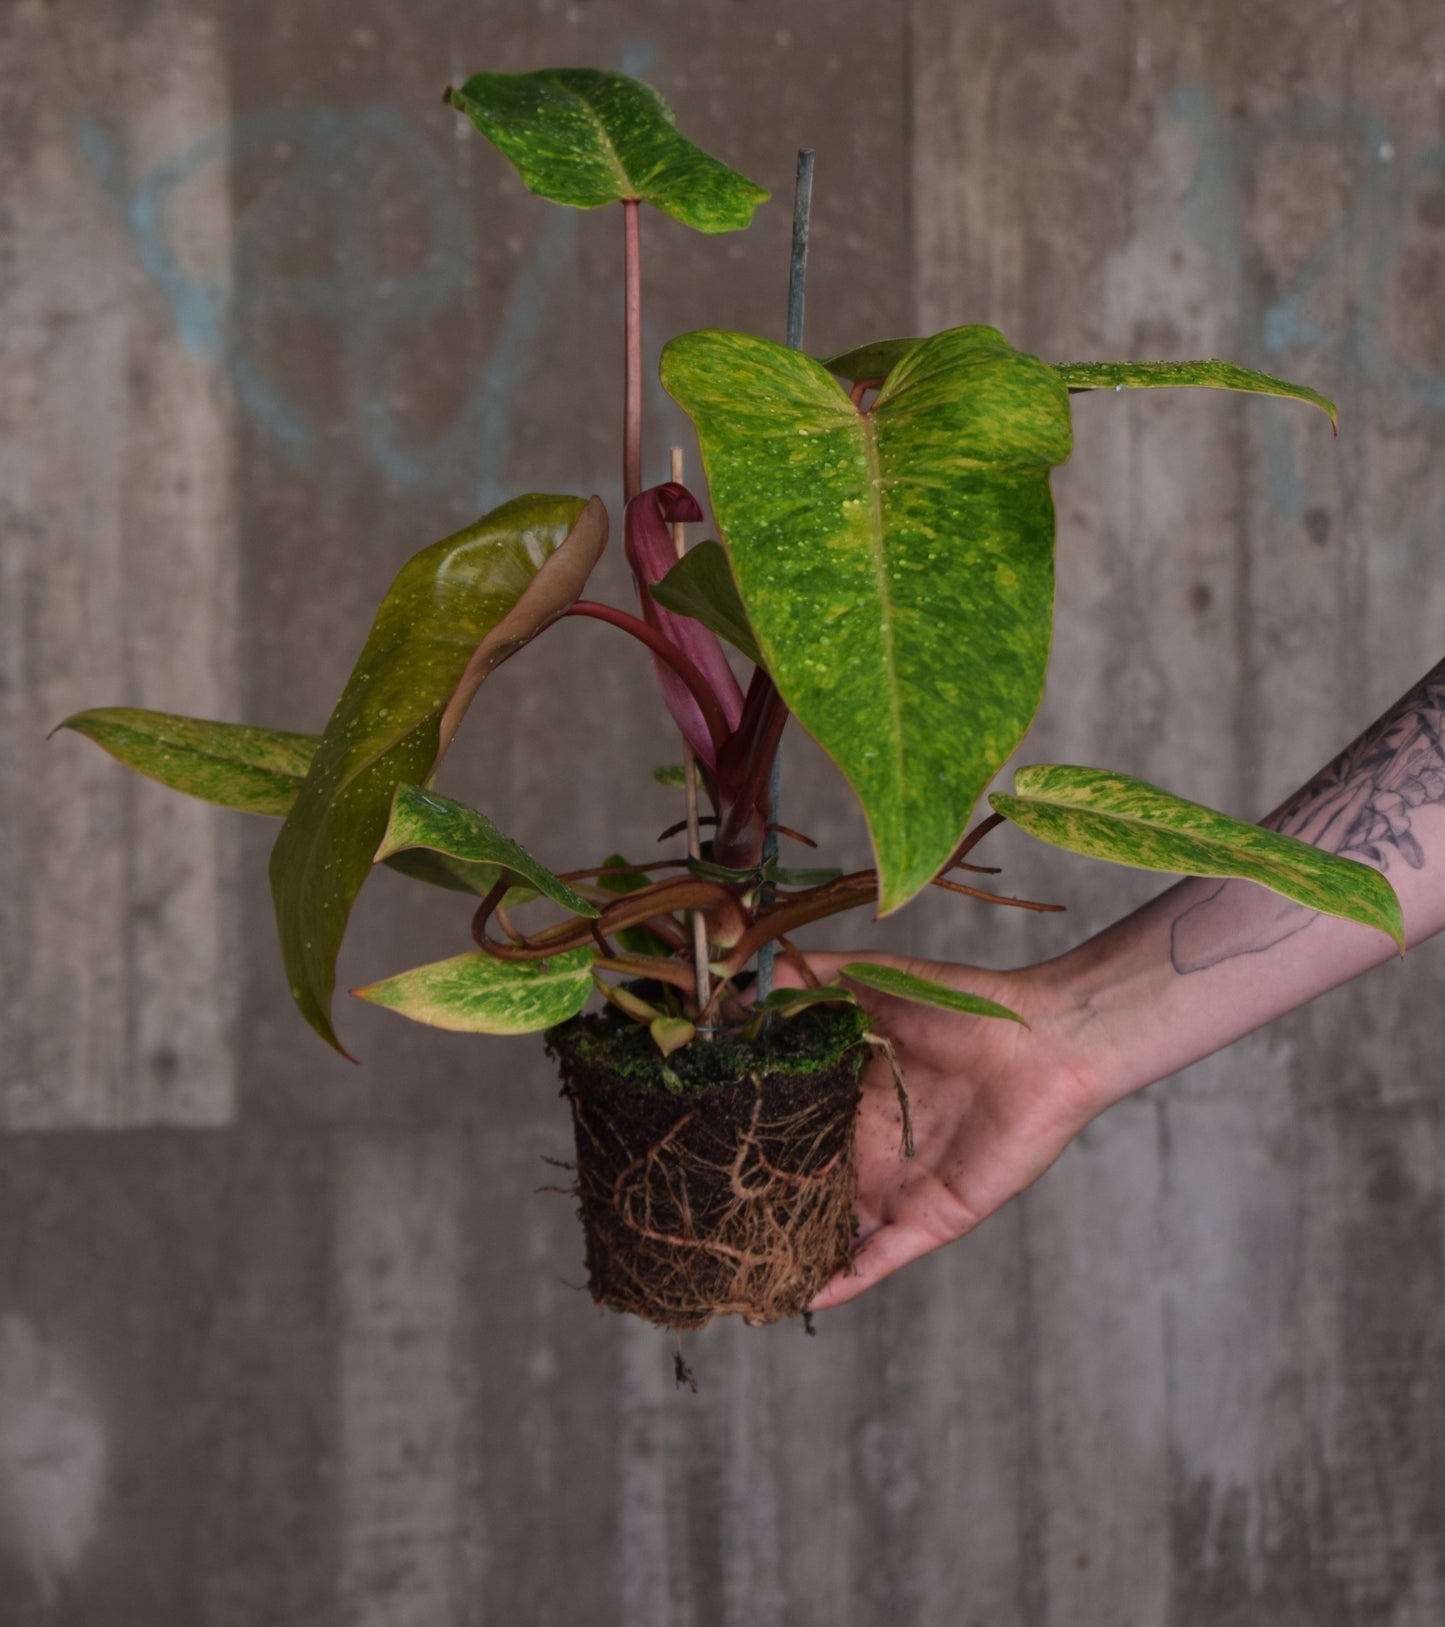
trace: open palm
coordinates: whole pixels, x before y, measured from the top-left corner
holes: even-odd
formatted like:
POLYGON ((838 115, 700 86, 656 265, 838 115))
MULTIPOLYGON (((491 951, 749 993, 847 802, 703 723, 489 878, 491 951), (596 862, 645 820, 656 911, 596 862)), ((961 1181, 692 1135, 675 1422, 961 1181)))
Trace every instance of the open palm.
MULTIPOLYGON (((881 1051, 865 1068, 856 1137, 858 1249, 853 1265, 821 1290, 811 1309, 843 1304, 908 1262, 970 1231, 1044 1172, 1098 1109, 1090 1084, 1073 1065, 1058 1022, 1065 1006, 1035 969, 1003 973, 871 953, 867 958, 983 996, 1020 1013, 1029 1028, 999 1019, 964 1016, 859 988, 854 991, 896 1053, 910 1100, 916 1150, 913 1159, 901 1159, 901 1114, 893 1072, 881 1051)), ((808 957, 813 972, 826 982, 857 955, 815 954, 808 957)), ((779 965, 779 982, 798 982, 779 965)))

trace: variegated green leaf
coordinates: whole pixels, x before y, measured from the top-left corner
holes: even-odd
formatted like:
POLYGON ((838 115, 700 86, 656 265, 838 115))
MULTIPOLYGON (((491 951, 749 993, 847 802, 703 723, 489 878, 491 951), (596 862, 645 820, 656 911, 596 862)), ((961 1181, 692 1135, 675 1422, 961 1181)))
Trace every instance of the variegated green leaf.
POLYGON ((362 652, 313 758, 305 782, 272 850, 270 874, 282 952, 293 997, 313 1028, 340 1050, 329 1014, 337 955, 356 894, 371 869, 397 784, 430 778, 454 717, 457 693, 473 691, 487 671, 563 609, 606 538, 605 510, 574 497, 532 496, 512 500, 467 528, 421 551, 402 568, 382 604, 362 652))
POLYGON ((957 844, 980 792, 1017 745, 1040 699, 1051 630, 1054 517, 1047 472, 1071 450, 1067 395, 1053 368, 1014 349, 992 328, 953 329, 918 345, 895 367, 869 415, 860 414, 821 364, 793 350, 740 334, 704 330, 672 341, 663 352, 663 382, 696 424, 714 508, 746 611, 768 669, 791 710, 839 765, 863 804, 879 863, 881 911, 893 911, 926 885, 957 844))
POLYGON ((685 224, 710 234, 745 228, 769 193, 679 135, 671 109, 652 88, 620 74, 588 69, 553 69, 530 73, 478 73, 447 93, 448 100, 497 146, 516 167, 529 191, 554 201, 585 209, 632 198, 646 201, 685 224))
POLYGON ((505 872, 575 914, 596 918, 598 910, 567 883, 530 855, 518 842, 502 833, 485 814, 456 800, 410 783, 396 787, 387 826, 375 856, 378 862, 411 850, 429 850, 462 865, 474 891, 490 891, 505 872))
POLYGON ((365 987, 352 990, 353 994, 419 1022, 454 1031, 508 1035, 530 1033, 566 1020, 581 1010, 592 992, 592 949, 584 947, 562 952, 544 961, 512 962, 477 951, 425 965, 365 987))
POLYGON ((891 966, 865 962, 854 962, 841 967, 841 975, 868 988, 898 998, 970 1015, 1007 1019, 1027 1026, 1022 1017, 1005 1006, 977 995, 957 990, 947 985, 911 974, 891 966))
POLYGON ((664 608, 692 618, 729 643, 755 665, 762 662, 723 547, 715 541, 705 540, 688 549, 666 576, 651 586, 652 597, 664 608))
POLYGON ((170 788, 228 808, 256 814, 284 817, 292 806, 319 742, 318 736, 263 729, 127 707, 109 707, 74 714, 59 725, 85 735, 126 766, 170 788))
POLYGON ((1257 371, 1216 360, 1196 361, 1163 361, 1151 363, 1100 363, 1058 364, 1057 371, 1069 390, 1074 393, 1098 389, 1123 389, 1168 387, 1199 387, 1260 394, 1295 399, 1321 408, 1337 428, 1337 413, 1334 404, 1319 392, 1257 371))
POLYGON ((1016 771, 1014 796, 996 792, 989 799, 993 809, 1041 840, 1073 851, 1135 867, 1181 874, 1249 879, 1314 910, 1362 922, 1389 934, 1404 951, 1403 927, 1398 899, 1385 876, 1367 865, 1332 854, 1291 837, 1240 821, 1129 776, 1098 769, 1060 765, 1032 765, 1016 771))
MULTIPOLYGON (((131 708, 104 708, 77 714, 60 725, 86 735, 122 763, 172 789, 238 811, 284 819, 293 805, 321 737, 209 721, 131 708)), ((386 866, 410 878, 451 890, 486 893, 495 881, 494 870, 481 886, 484 875, 442 855, 418 849, 388 856, 386 866)), ((522 900, 509 893, 509 903, 522 900)))

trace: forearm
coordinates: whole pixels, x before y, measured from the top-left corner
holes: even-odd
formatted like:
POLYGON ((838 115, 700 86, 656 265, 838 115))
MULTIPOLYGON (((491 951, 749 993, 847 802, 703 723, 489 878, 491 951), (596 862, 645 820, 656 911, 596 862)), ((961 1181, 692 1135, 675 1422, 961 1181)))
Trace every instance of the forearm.
MULTIPOLYGON (((1372 929, 1304 909, 1250 882, 1193 879, 1182 883, 1044 969, 1077 1023, 1077 1042, 1104 1105, 1200 1058, 1395 954, 1389 939, 1372 929)), ((1443 661, 1339 757, 1262 823, 1384 871, 1400 898, 1408 943, 1417 942, 1445 926, 1445 668, 1443 661)))

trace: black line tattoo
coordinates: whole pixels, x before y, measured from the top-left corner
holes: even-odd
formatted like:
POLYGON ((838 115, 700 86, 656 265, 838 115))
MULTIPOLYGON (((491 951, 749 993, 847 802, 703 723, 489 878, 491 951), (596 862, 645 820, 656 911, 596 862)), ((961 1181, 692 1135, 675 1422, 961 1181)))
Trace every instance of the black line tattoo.
MULTIPOLYGON (((1414 869, 1424 868, 1427 858, 1411 819, 1420 807, 1445 804, 1445 664, 1444 660, 1325 769, 1261 823, 1329 851, 1366 862, 1387 873, 1399 861, 1414 869)), ((1171 957, 1175 970, 1183 976, 1245 954, 1262 953, 1310 925, 1317 913, 1274 894, 1262 911, 1260 890, 1252 883, 1230 879, 1177 916, 1171 928, 1171 957)))

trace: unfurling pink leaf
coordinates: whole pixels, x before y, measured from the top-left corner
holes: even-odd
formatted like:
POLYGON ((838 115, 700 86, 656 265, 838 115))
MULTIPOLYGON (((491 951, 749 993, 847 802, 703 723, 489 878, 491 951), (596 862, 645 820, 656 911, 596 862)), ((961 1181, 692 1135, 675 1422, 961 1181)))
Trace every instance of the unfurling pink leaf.
MULTIPOLYGON (((649 587, 668 572, 678 558, 669 525, 700 520, 703 514, 697 500, 684 486, 671 482, 643 491, 627 505, 625 520, 625 552, 636 582, 643 619, 683 653, 700 672, 715 695, 731 730, 737 727, 743 712, 743 696, 716 636, 695 620, 663 609, 653 600, 649 587)), ((718 752, 697 700, 674 671, 654 655, 654 666, 663 698, 685 739, 709 770, 716 769, 718 752)))

